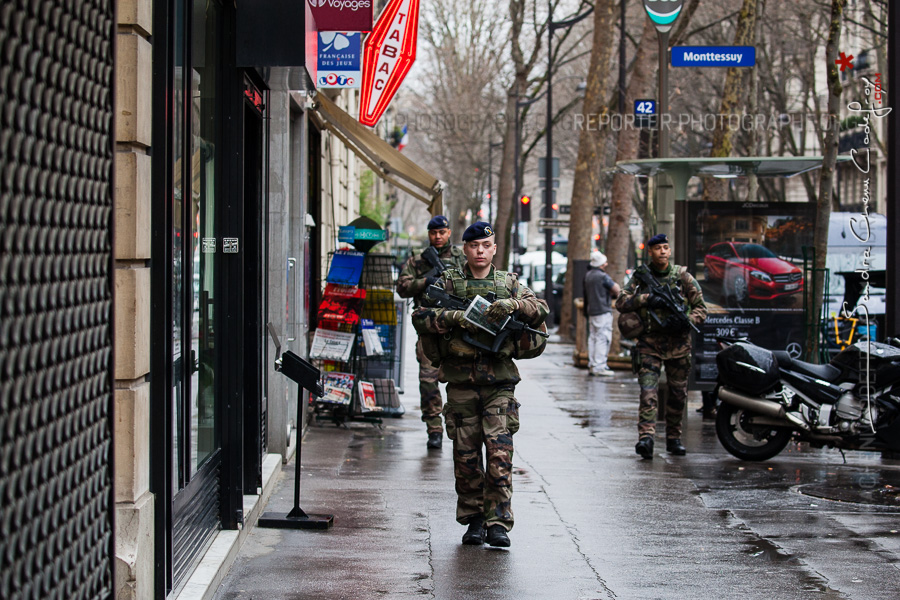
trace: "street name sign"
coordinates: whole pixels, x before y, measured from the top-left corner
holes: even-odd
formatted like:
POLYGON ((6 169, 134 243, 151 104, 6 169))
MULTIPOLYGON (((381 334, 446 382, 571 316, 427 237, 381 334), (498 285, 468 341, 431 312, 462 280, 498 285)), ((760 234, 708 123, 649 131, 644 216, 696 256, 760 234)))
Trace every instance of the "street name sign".
POLYGON ((676 46, 671 49, 671 66, 676 67, 751 67, 755 65, 756 49, 752 46, 676 46))

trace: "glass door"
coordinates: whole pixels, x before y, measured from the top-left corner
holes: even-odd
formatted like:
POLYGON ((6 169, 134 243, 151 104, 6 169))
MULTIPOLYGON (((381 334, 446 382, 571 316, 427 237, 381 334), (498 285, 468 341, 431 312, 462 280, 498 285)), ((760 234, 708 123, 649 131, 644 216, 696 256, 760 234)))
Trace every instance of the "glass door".
POLYGON ((194 564, 218 528, 218 484, 221 438, 216 388, 217 339, 216 284, 217 261, 225 242, 218 233, 219 189, 221 122, 220 76, 222 15, 219 3, 207 0, 176 0, 174 4, 174 64, 172 84, 172 177, 173 181, 171 235, 172 268, 171 273, 172 338, 171 423, 172 554, 174 582, 176 587, 194 564))

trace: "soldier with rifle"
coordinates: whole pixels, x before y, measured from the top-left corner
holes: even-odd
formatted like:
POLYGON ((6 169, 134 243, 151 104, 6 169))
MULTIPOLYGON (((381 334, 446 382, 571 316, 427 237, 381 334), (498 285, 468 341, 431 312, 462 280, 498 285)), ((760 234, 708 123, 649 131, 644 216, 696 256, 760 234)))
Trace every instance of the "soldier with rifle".
MULTIPOLYGON (((449 221, 445 216, 437 215, 430 220, 427 226, 430 245, 423 252, 411 256, 404 266, 397 281, 397 294, 403 298, 412 298, 414 307, 420 306, 423 295, 427 287, 439 281, 442 273, 449 268, 462 268, 466 261, 462 251, 450 243, 451 231, 449 221)), ((427 359, 422 350, 422 343, 420 339, 416 346, 416 354, 419 365, 419 385, 422 420, 426 425, 428 437, 427 445, 428 449, 440 449, 442 444, 443 429, 441 421, 442 407, 442 398, 438 383, 438 369, 427 359)))
MULTIPOLYGON (((635 447, 635 452, 645 459, 652 459, 657 412, 659 379, 662 367, 665 366, 668 388, 665 419, 666 423, 666 450, 673 455, 686 455, 686 450, 681 440, 683 415, 687 396, 687 386, 691 365, 691 330, 698 332, 697 325, 705 322, 707 311, 699 284, 685 267, 670 263, 670 248, 666 234, 656 234, 647 243, 651 264, 639 267, 616 301, 616 309, 624 314, 620 317, 620 331, 624 321, 638 317, 637 343, 632 353, 639 353, 633 359, 640 387, 640 400, 638 426, 639 439, 635 447)), ((623 336, 632 337, 623 330, 623 336)))
POLYGON ((492 228, 485 222, 477 222, 466 229, 463 239, 467 262, 465 268, 448 270, 436 286, 429 288, 424 305, 413 314, 413 322, 423 342, 423 349, 432 361, 440 365, 440 380, 447 383, 447 401, 444 411, 447 434, 452 441, 457 498, 456 520, 467 527, 461 543, 468 545, 510 546, 508 531, 513 527, 512 480, 513 435, 519 428, 519 405, 514 394, 516 385, 521 379, 513 360, 537 357, 546 345, 546 328, 544 321, 549 312, 547 303, 518 281, 516 275, 495 269, 492 260, 497 248, 492 228))

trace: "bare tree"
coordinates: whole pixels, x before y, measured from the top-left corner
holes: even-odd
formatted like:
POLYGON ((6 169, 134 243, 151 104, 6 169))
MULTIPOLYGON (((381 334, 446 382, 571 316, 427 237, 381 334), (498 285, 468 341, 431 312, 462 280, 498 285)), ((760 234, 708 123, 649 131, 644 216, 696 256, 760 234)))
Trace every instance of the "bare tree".
MULTIPOLYGON (((567 273, 574 273, 574 261, 588 259, 591 250, 592 218, 596 191, 599 187, 600 173, 605 157, 602 151, 605 135, 599 126, 599 119, 604 110, 610 92, 612 71, 609 67, 614 48, 616 4, 615 0, 597 0, 594 7, 593 20, 593 39, 590 64, 580 122, 583 126, 580 132, 571 203, 569 238, 567 257, 567 273)), ((573 318, 572 311, 573 277, 567 277, 562 300, 560 334, 569 338, 573 318)))
MULTIPOLYGON (((823 147, 823 163, 819 180, 819 189, 814 236, 815 260, 814 264, 817 274, 823 274, 826 266, 828 235, 832 207, 831 203, 834 181, 834 175, 838 146, 840 100, 843 89, 836 63, 840 41, 843 11, 846 0, 832 0, 828 39, 825 54, 828 87, 827 106, 828 125, 825 132, 825 139, 823 147)), ((824 292, 824 276, 815 277, 815 285, 807 289, 811 296, 808 301, 811 332, 807 341, 807 355, 812 358, 818 355, 819 322, 824 292)))
MULTIPOLYGON (((633 211, 634 177, 623 173, 616 173, 613 178, 609 225, 606 248, 609 265, 607 271, 614 281, 623 282, 627 264, 627 256, 630 244, 630 235, 629 222, 633 211)), ((647 96, 652 88, 658 55, 657 32, 652 22, 648 18, 644 25, 641 41, 635 58, 633 70, 626 91, 626 106, 632 105, 634 100, 647 96)), ((637 158, 640 131, 632 127, 623 128, 619 131, 618 138, 616 162, 637 158)), ((619 341, 618 328, 615 328, 610 351, 611 356, 617 355, 619 341)))

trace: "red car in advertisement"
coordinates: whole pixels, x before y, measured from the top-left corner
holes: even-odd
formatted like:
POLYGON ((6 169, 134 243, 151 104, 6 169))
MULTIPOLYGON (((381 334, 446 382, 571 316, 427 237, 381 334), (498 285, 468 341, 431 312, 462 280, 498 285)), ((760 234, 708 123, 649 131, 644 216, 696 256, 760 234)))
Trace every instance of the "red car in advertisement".
POLYGON ((704 259, 704 275, 707 283, 721 282, 723 297, 741 303, 750 300, 770 300, 799 293, 803 290, 803 274, 799 267, 779 257, 769 249, 759 244, 742 242, 720 242, 711 246, 704 259))

